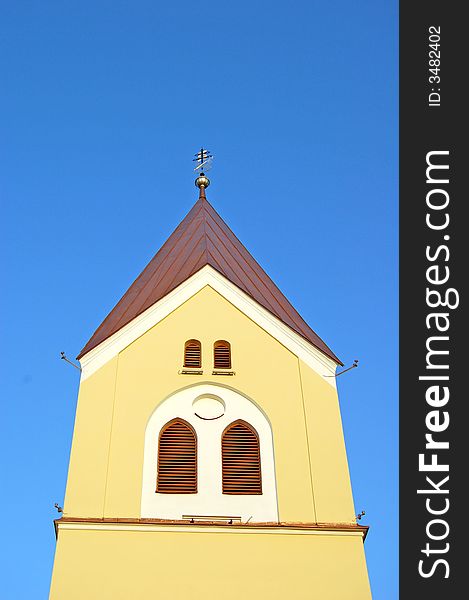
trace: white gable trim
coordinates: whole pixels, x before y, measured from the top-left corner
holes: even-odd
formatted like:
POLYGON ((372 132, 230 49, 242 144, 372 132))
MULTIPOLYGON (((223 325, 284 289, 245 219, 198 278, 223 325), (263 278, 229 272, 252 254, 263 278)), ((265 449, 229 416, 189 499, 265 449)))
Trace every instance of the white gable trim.
POLYGON ((211 287, 309 366, 332 386, 336 387, 335 372, 337 366, 335 362, 295 332, 209 265, 208 264, 168 294, 96 347, 84 355, 80 360, 82 371, 81 377, 82 381, 88 377, 114 357, 129 345, 166 317, 207 285, 211 287))

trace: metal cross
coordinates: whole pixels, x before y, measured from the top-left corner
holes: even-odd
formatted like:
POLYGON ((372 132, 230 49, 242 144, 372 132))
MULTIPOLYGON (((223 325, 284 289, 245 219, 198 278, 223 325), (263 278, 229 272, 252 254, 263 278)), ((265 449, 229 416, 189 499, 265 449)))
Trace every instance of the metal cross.
POLYGON ((214 157, 207 149, 202 148, 199 152, 195 154, 193 161, 198 163, 194 170, 194 171, 203 170, 207 170, 211 167, 211 163, 214 157))

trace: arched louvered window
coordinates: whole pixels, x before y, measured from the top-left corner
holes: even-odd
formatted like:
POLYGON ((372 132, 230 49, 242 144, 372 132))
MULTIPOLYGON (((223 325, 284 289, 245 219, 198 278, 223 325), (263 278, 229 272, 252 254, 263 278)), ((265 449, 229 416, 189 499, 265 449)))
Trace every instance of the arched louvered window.
POLYGON ((158 450, 157 485, 156 491, 160 493, 181 494, 197 493, 197 440, 195 431, 187 422, 181 419, 173 419, 162 428, 159 438, 158 450))
POLYGON ((229 342, 222 340, 220 340, 214 343, 214 369, 231 369, 231 347, 229 342))
POLYGON ((239 420, 229 425, 222 434, 222 485, 224 494, 262 494, 262 485, 259 438, 256 431, 244 421, 239 420))
POLYGON ((184 367, 195 368, 201 368, 201 345, 200 341, 193 339, 186 341, 184 348, 184 367))

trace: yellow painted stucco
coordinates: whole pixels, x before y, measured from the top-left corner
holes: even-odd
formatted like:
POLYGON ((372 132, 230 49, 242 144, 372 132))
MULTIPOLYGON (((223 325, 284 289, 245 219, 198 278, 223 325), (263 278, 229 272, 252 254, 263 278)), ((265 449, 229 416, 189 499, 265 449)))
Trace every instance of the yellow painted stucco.
POLYGON ((90 378, 81 383, 79 392, 66 492, 66 504, 70 506, 72 511, 77 511, 79 516, 103 515, 108 468, 110 440, 118 361, 117 357, 112 359, 90 378))
POLYGON ((371 598, 367 580, 361 537, 268 533, 232 533, 225 531, 203 533, 199 531, 189 532, 101 531, 60 531, 57 549, 56 569, 62 576, 53 578, 51 600, 79 600, 95 598, 102 600, 145 600, 149 598, 183 600, 217 599, 222 600, 257 599, 268 600, 367 600, 371 598))
MULTIPOLYGON (((335 389, 300 359, 208 285, 87 378, 80 387, 63 516, 79 518, 138 519, 140 514, 145 427, 155 408, 175 391, 200 382, 228 385, 254 400, 268 417, 273 433, 279 520, 285 522, 354 523, 354 510, 337 394, 335 389), (192 337, 202 342, 204 375, 181 375, 184 342, 192 337), (212 376, 213 343, 220 338, 231 342, 234 377, 212 376)), ((368 599, 370 595, 361 536, 334 535, 234 534, 227 532, 199 533, 131 531, 65 530, 59 531, 50 600, 141 598, 153 597, 162 598, 273 598, 368 599)))

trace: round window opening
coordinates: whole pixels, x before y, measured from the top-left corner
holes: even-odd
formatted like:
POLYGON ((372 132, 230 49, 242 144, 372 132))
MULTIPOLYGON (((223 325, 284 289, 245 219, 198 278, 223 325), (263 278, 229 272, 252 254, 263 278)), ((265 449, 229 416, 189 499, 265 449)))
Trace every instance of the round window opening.
POLYGON ((223 416, 225 411, 225 404, 219 397, 211 395, 204 395, 195 399, 193 403, 194 414, 198 417, 205 420, 210 420, 217 419, 223 416))

